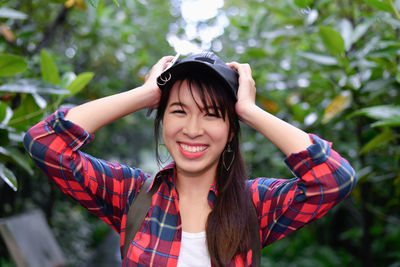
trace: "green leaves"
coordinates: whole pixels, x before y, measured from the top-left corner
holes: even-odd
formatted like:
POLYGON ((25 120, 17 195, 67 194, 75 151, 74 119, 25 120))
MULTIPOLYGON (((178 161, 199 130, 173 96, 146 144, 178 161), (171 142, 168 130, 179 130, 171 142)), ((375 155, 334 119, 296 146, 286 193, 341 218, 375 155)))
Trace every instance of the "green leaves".
MULTIPOLYGON (((14 98, 13 94, 17 94, 21 102, 17 107, 10 108, 6 102, 0 101, 0 121, 10 126, 15 127, 0 128, 0 156, 1 162, 9 162, 23 169, 32 176, 33 171, 23 154, 16 149, 11 147, 13 145, 9 135, 10 131, 25 131, 28 125, 33 125, 42 118, 42 114, 46 111, 47 101, 38 94, 62 95, 57 99, 60 101, 66 96, 74 95, 84 88, 95 75, 91 72, 83 73, 77 76, 71 72, 67 72, 61 81, 58 69, 51 55, 44 50, 41 50, 40 57, 40 65, 42 80, 38 79, 15 79, 11 82, 0 85, 0 91, 9 94, 11 98, 14 98), (10 111, 11 120, 4 122, 8 111, 10 111), (68 88, 66 90, 61 87, 68 88)), ((26 70, 28 65, 26 60, 22 57, 10 54, 2 54, 0 57, 0 77, 13 76, 26 70)), ((12 170, 8 169, 4 163, 0 163, 0 178, 15 191, 18 187, 17 180, 12 170)), ((4 13, 6 10, 9 18, 22 18, 21 14, 9 12, 9 10, 0 9, 0 17, 5 17, 4 13)))
MULTIPOLYGON (((91 6, 94 6, 92 7, 97 8, 99 0, 87 0, 91 6)), ((113 1, 118 8, 120 6, 118 1, 117 0, 113 0, 113 1)))
POLYGON ((90 72, 86 72, 80 74, 68 85, 66 89, 70 91, 70 95, 73 95, 77 93, 85 87, 90 81, 93 78, 94 74, 95 73, 90 72))
POLYGON ((17 189, 18 185, 17 180, 13 172, 6 167, 3 163, 0 163, 0 178, 5 182, 15 191, 17 191, 17 189))
POLYGON ((12 76, 18 73, 22 72, 26 70, 28 66, 26 60, 22 57, 16 55, 8 54, 1 54, 0 57, 0 77, 12 76))
POLYGON ((100 0, 87 0, 90 4, 92 6, 95 8, 97 8, 98 4, 98 1, 100 0))
POLYGON ((383 105, 379 106, 376 106, 362 109, 358 111, 353 113, 352 116, 355 116, 364 115, 374 119, 386 119, 394 117, 399 117, 400 115, 400 108, 399 106, 389 105, 383 105))
POLYGON ((82 73, 77 76, 73 72, 68 72, 64 74, 61 81, 60 78, 59 72, 55 63, 52 57, 43 49, 41 51, 40 62, 42 77, 43 81, 49 82, 56 85, 60 85, 66 88, 69 92, 69 96, 74 95, 80 91, 90 82, 95 73, 89 72, 82 73))
POLYGON ((393 11, 392 7, 390 3, 390 0, 365 0, 366 3, 371 6, 379 10, 387 12, 391 12, 393 11))
POLYGON ((50 55, 43 49, 41 51, 40 60, 40 64, 42 76, 43 80, 54 84, 59 84, 60 82, 60 78, 58 70, 56 65, 54 61, 50 55))
POLYGON ((329 66, 333 66, 338 64, 338 60, 336 58, 329 56, 319 54, 315 53, 305 52, 298 52, 298 55, 302 57, 313 61, 320 64, 329 66))
POLYGON ((13 9, 7 8, 0 8, 0 18, 15 19, 19 20, 23 20, 27 18, 28 16, 24 13, 13 9))
POLYGON ((392 130, 389 128, 385 128, 382 133, 379 134, 372 139, 364 146, 360 152, 362 154, 364 154, 371 150, 376 148, 380 146, 382 146, 395 139, 395 137, 393 134, 392 130))
POLYGON ((41 118, 43 112, 36 102, 32 94, 26 94, 21 96, 21 103, 17 109, 15 110, 13 115, 9 123, 9 125, 17 129, 22 131, 26 129, 27 125, 33 125, 38 122, 41 118))
POLYGON ((5 128, 0 128, 0 146, 4 146, 9 144, 8 130, 5 128))
POLYGON ((399 6, 398 1, 394 0, 365 0, 366 3, 371 6, 377 9, 378 10, 391 13, 399 20, 400 20, 399 6))
POLYGON ((24 169, 28 174, 33 175, 33 170, 28 162, 27 157, 17 149, 13 147, 11 147, 5 148, 0 146, 0 156, 4 158, 3 162, 8 161, 8 162, 12 162, 18 165, 19 167, 24 169))
POLYGON ((17 79, 16 81, 4 84, 0 86, 0 92, 16 93, 45 94, 64 95, 70 92, 66 90, 59 86, 54 85, 43 81, 39 79, 17 79))
POLYGON ((334 29, 330 27, 324 26, 320 26, 319 31, 320 36, 325 46, 331 53, 332 54, 336 56, 342 56, 345 50, 345 46, 344 41, 340 33, 338 32, 334 29))
POLYGON ((295 5, 301 8, 305 8, 309 6, 312 2, 312 0, 294 0, 295 5))

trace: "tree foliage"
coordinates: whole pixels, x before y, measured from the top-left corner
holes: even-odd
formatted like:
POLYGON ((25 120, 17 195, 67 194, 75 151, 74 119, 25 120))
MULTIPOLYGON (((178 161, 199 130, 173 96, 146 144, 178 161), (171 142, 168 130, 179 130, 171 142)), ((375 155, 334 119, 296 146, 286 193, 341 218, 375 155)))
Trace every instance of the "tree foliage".
MULTIPOLYGON (((63 249, 71 255, 71 266, 87 260, 88 254, 77 252, 95 244, 104 234, 104 226, 68 201, 45 180, 24 154, 21 141, 24 131, 63 104, 75 104, 132 88, 141 84, 148 70, 161 56, 175 53, 170 43, 171 36, 214 51, 227 60, 250 63, 257 86, 257 101, 264 109, 306 130, 334 142, 334 148, 347 158, 355 168, 359 179, 358 185, 350 197, 319 221, 283 240, 264 249, 264 263, 273 266, 284 265, 307 266, 332 266, 352 264, 359 266, 383 265, 396 266, 400 264, 400 173, 399 169, 400 83, 400 0, 344 0, 334 1, 318 0, 248 1, 226 0, 216 17, 190 24, 181 14, 178 1, 132 0, 121 1, 89 0, 16 1, 0 2, 0 202, 0 217, 8 216, 36 207, 44 209, 55 230, 56 236, 63 239, 63 249), (226 20, 221 33, 211 40, 188 34, 188 26, 195 27, 196 32, 206 32, 219 23, 221 18, 226 20), (83 234, 81 228, 70 228, 61 218, 68 218, 88 230, 83 234), (73 248, 72 242, 78 242, 80 246, 73 248), (75 231, 81 235, 71 235, 75 231)), ((152 149, 152 122, 142 115, 128 116, 96 133, 96 145, 87 146, 88 152, 110 160, 115 160, 136 166, 145 165, 152 149)), ((243 127, 242 146, 251 176, 291 177, 282 161, 283 155, 260 135, 247 127, 243 127)), ((9 261, 5 249, 0 246, 0 263, 9 261)))

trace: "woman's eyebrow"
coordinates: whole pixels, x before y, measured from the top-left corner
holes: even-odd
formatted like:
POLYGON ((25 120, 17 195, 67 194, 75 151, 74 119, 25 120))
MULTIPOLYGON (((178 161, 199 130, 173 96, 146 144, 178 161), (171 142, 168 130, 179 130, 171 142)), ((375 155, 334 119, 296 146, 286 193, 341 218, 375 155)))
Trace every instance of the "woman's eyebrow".
POLYGON ((174 102, 170 104, 169 107, 178 106, 184 108, 186 105, 184 103, 180 102, 174 102))
MULTIPOLYGON (((199 107, 202 112, 207 112, 205 111, 212 110, 217 112, 221 112, 221 108, 218 106, 217 105, 216 109, 211 105, 207 105, 205 108, 199 107)), ((181 108, 185 108, 188 106, 183 103, 179 101, 175 102, 173 102, 167 107, 173 108, 171 107, 178 106, 181 108)))

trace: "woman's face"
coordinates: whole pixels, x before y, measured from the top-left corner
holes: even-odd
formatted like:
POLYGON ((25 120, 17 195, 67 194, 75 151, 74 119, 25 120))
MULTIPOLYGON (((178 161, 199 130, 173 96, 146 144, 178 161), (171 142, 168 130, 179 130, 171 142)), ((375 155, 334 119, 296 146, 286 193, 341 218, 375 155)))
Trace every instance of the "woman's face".
POLYGON ((162 133, 165 144, 168 150, 175 162, 178 172, 187 176, 199 176, 205 174, 215 176, 216 170, 220 156, 228 141, 229 131, 229 120, 221 117, 220 112, 215 112, 212 107, 208 109, 208 114, 202 103, 201 98, 195 85, 192 85, 192 94, 186 81, 181 82, 183 83, 176 82, 173 86, 170 93, 163 119, 163 128, 162 133))

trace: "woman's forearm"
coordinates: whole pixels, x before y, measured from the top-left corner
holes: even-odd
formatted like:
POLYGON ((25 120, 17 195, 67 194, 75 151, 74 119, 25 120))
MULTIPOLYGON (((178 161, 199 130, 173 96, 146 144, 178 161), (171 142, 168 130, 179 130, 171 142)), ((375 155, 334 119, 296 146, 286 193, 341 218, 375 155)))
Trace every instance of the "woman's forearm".
POLYGON ((247 113, 242 113, 241 120, 253 128, 261 133, 280 149, 286 156, 304 150, 312 144, 311 140, 307 133, 284 121, 265 111, 259 107, 254 104, 247 113))
POLYGON ((88 132, 93 133, 102 127, 133 112, 149 107, 157 108, 161 94, 161 92, 157 84, 157 77, 162 73, 173 58, 172 56, 165 56, 158 61, 152 68, 146 78, 146 82, 138 88, 89 102, 73 108, 69 111, 65 119, 69 120, 85 129, 88 132))
POLYGON ((102 127, 129 114, 144 108, 151 106, 151 96, 149 96, 148 91, 143 87, 139 87, 122 93, 121 93, 98 99, 75 107, 70 110, 66 116, 66 119, 71 121, 80 126, 90 133, 93 133, 102 127))

